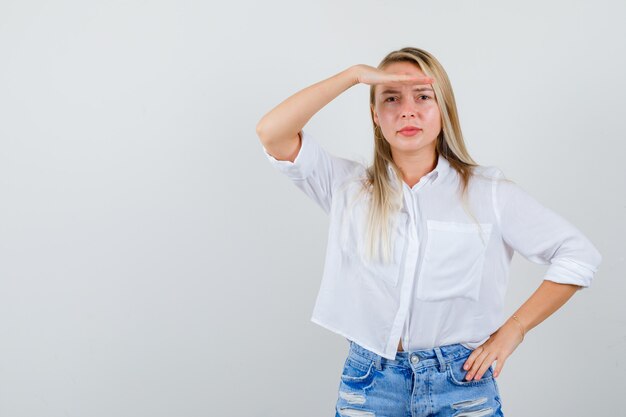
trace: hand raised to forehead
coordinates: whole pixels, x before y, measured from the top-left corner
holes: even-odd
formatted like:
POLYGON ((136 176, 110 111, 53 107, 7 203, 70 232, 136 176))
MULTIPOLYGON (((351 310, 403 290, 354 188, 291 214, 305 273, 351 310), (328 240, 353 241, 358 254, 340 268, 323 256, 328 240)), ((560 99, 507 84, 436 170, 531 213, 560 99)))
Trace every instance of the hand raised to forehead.
POLYGON ((369 85, 388 84, 415 84, 420 85, 431 84, 435 81, 432 77, 393 73, 363 64, 357 65, 357 82, 369 85))

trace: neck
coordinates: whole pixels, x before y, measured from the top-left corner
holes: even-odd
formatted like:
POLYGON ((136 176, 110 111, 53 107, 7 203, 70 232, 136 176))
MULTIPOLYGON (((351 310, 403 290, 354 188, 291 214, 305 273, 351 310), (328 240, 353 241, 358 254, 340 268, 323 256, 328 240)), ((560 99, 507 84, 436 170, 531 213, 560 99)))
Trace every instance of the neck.
POLYGON ((410 154, 394 153, 392 149, 392 156, 395 163, 401 171, 404 181, 409 187, 413 187, 425 175, 434 170, 437 165, 438 157, 434 148, 432 149, 423 149, 415 153, 410 154))

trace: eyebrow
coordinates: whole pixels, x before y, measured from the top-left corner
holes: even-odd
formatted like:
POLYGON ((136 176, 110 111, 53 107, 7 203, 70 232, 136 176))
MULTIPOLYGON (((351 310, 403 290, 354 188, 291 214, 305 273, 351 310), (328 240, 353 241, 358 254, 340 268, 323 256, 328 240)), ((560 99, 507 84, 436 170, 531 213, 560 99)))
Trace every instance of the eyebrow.
MULTIPOLYGON (((381 95, 390 94, 398 94, 401 92, 400 91, 392 89, 388 89, 381 92, 381 95)), ((429 87, 424 87, 420 88, 416 88, 413 90, 414 92, 429 91, 433 92, 433 89, 429 87)))

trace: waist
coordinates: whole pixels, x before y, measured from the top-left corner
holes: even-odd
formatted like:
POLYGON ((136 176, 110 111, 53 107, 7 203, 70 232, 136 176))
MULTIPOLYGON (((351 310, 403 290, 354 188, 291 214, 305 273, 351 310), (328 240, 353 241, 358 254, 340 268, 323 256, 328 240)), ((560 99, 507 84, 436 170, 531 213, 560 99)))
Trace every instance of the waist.
POLYGON ((388 364, 398 366, 402 366, 411 367, 411 364, 419 363, 423 366, 442 364, 454 361, 459 358, 470 356, 472 350, 459 343, 426 349, 403 351, 397 351, 394 359, 388 359, 377 354, 350 340, 350 348, 349 355, 358 356, 366 360, 370 360, 383 365, 388 364))

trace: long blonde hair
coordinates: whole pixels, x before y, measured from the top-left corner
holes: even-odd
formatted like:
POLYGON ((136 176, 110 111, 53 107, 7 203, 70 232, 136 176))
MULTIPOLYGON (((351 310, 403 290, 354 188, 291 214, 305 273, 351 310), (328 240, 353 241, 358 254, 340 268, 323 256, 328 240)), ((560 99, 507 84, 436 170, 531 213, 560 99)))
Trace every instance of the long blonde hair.
MULTIPOLYGON (((460 177, 460 196, 463 202, 463 206, 471 217, 477 220, 467 209, 466 192, 475 167, 478 165, 469 154, 463 139, 453 91, 447 75, 439 61, 429 53, 421 49, 409 47, 389 53, 380 63, 377 68, 381 69, 394 62, 409 62, 417 65, 425 75, 436 80, 432 85, 440 112, 442 129, 436 140, 436 152, 447 160, 460 177)), ((381 258, 380 244, 382 244, 382 257, 385 262, 389 262, 391 250, 391 226, 390 221, 393 215, 399 211, 402 205, 402 187, 390 175, 387 166, 391 166, 399 179, 403 176, 392 158, 390 145, 385 139, 379 126, 374 121, 375 88, 373 84, 370 88, 370 107, 374 133, 374 162, 367 170, 367 178, 364 189, 371 198, 366 227, 366 255, 367 259, 381 258)))

